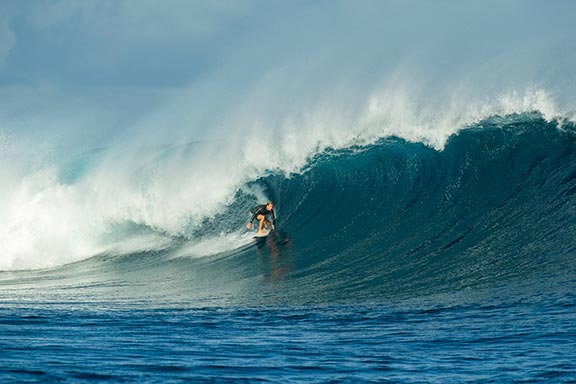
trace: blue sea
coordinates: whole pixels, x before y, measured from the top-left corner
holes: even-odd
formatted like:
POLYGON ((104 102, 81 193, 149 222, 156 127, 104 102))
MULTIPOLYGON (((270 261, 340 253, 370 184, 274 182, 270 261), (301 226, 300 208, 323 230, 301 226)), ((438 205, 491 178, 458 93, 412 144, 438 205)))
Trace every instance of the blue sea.
MULTIPOLYGON (((298 173, 270 171, 241 185, 220 211, 177 236, 141 222, 115 223, 105 241, 116 246, 80 260, 55 260, 55 265, 31 268, 22 257, 13 259, 13 267, 0 272, 0 373, 2 383, 61 383, 296 382, 397 382, 408 383, 435 382, 572 382, 576 381, 576 128, 572 123, 544 119, 538 112, 489 117, 452 135, 441 149, 391 136, 372 143, 325 150, 312 157, 298 173), (258 203, 258 194, 276 201, 277 229, 263 241, 244 229, 253 204, 258 203), (123 241, 136 243, 122 248, 123 241)), ((103 150, 84 152, 59 168, 59 185, 77 186, 95 175, 103 150)), ((155 156, 158 163, 170 153, 197 153, 197 142, 178 148, 157 148, 155 156)))

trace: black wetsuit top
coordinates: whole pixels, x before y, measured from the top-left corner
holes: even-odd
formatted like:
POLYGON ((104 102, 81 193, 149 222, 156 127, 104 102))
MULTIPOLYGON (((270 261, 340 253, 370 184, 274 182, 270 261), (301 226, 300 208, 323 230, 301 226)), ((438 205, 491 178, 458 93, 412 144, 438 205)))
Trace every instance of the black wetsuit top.
POLYGON ((272 223, 275 227, 275 224, 276 220, 274 210, 269 211, 266 209, 266 205, 259 205, 254 208, 251 211, 253 214, 250 220, 250 223, 252 223, 256 217, 257 216, 261 214, 265 216, 270 215, 272 219, 272 223))

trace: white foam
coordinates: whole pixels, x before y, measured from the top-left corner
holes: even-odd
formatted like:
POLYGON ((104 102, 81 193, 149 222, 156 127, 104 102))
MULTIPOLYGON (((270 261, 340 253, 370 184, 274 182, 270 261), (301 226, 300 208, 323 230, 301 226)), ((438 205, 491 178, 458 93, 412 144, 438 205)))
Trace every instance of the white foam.
POLYGON ((196 243, 190 243, 181 247, 176 251, 171 254, 171 258, 187 257, 198 258, 210 256, 222 253, 229 250, 237 249, 252 243, 253 239, 254 233, 232 233, 230 234, 221 234, 209 239, 203 240, 196 243))
POLYGON ((76 188, 62 185, 56 182, 53 169, 47 168, 22 178, 11 190, 5 191, 2 207, 2 225, 0 225, 0 242, 2 246, 0 269, 25 269, 50 267, 89 257, 99 252, 99 247, 94 243, 91 231, 92 216, 84 208, 76 188))

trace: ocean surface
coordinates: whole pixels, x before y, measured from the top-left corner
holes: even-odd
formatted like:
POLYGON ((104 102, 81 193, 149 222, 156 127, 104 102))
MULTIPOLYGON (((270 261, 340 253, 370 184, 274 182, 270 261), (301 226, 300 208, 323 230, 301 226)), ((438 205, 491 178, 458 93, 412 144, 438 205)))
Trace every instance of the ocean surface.
POLYGON ((19 210, 18 221, 5 219, 0 280, 0 382, 9 383, 346 382, 352 383, 576 382, 576 125, 565 119, 547 119, 537 112, 489 116, 450 135, 441 147, 391 136, 367 142, 323 148, 294 168, 278 167, 256 172, 251 167, 231 183, 219 172, 215 181, 193 172, 214 165, 204 161, 190 172, 205 186, 189 192, 208 196, 204 187, 232 192, 204 198, 201 205, 181 208, 188 197, 174 194, 174 204, 154 205, 157 195, 166 198, 175 158, 197 161, 206 143, 199 142, 150 148, 141 158, 132 154, 129 161, 105 148, 83 151, 58 161, 58 167, 27 174, 12 202, 19 210), (278 220, 276 229, 266 240, 255 240, 245 227, 252 206, 273 199, 278 220), (129 163, 132 170, 129 180, 114 179, 114 171, 129 163))

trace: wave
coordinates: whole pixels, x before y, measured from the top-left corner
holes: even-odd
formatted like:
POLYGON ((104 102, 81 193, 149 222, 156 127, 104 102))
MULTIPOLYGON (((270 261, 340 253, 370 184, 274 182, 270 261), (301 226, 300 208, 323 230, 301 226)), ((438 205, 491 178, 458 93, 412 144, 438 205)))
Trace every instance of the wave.
POLYGON ((576 153, 574 124, 558 129, 557 122, 546 122, 540 115, 526 114, 491 118, 469 128, 450 138, 444 150, 440 152, 420 144, 397 139, 386 139, 368 147, 351 149, 317 157, 306 173, 291 179, 269 178, 264 180, 288 217, 284 226, 288 232, 294 233, 294 242, 305 245, 306 258, 311 259, 310 274, 334 291, 343 292, 352 291, 351 295, 375 293, 410 292, 445 289, 454 290, 502 284, 509 280, 537 282, 553 276, 564 275, 574 267, 576 247, 573 240, 575 232, 576 153))
MULTIPOLYGON (((247 300, 329 300, 405 295, 499 286, 509 281, 536 283, 558 278, 571 280, 567 273, 575 268, 575 255, 576 128, 571 122, 547 121, 539 113, 514 115, 496 116, 467 127, 449 138, 441 151, 421 143, 394 137, 381 139, 371 144, 324 150, 311 158, 298 172, 269 171, 240 184, 231 195, 221 200, 219 208, 197 220, 190 216, 171 233, 170 226, 135 220, 135 212, 115 216, 102 213, 95 220, 107 219, 105 232, 98 234, 99 247, 88 249, 85 244, 96 239, 69 224, 86 212, 39 211, 43 215, 60 215, 63 224, 43 221, 33 228, 62 236, 50 240, 84 245, 60 250, 54 266, 80 260, 89 260, 35 273, 61 276, 57 281, 81 277, 82 284, 101 282, 103 290, 121 290, 125 294, 150 297, 243 298, 247 300), (279 227, 266 241, 256 243, 244 228, 250 206, 265 199, 275 200, 279 227), (123 291, 117 283, 119 268, 122 278, 147 289, 123 291), (267 281, 283 281, 274 287, 261 283, 263 275, 267 281), (75 251, 75 257, 63 257, 75 251)), ((91 162, 102 153, 95 151, 57 177, 61 188, 50 192, 65 199, 87 189, 74 190, 88 174, 92 183, 96 171, 87 172, 91 162)), ((150 175, 149 165, 157 173, 162 162, 172 163, 174 151, 197 154, 198 145, 190 143, 182 148, 164 148, 133 172, 150 175)), ((33 252, 32 267, 46 267, 46 252, 27 248, 17 238, 18 252, 33 252)), ((29 208, 38 220, 40 196, 29 208)), ((122 196, 108 195, 104 206, 122 200, 122 196)), ((11 249, 4 247, 4 260, 11 249)))
POLYGON ((387 92, 367 92, 346 108, 340 107, 350 96, 313 102, 304 109, 287 107, 288 112, 277 113, 264 102, 258 104, 261 111, 252 115, 256 108, 246 107, 243 112, 229 113, 229 122, 216 129, 220 134, 211 139, 178 141, 168 144, 154 141, 159 132, 148 135, 144 126, 124 141, 111 141, 107 147, 89 150, 79 147, 36 145, 31 137, 21 141, 6 139, 0 172, 3 182, 0 210, 2 221, 0 236, 3 248, 0 270, 47 268, 86 259, 101 253, 161 250, 179 242, 183 238, 196 242, 218 235, 226 235, 242 224, 238 217, 252 205, 269 198, 258 183, 251 182, 269 174, 299 174, 313 163, 314 156, 331 151, 344 151, 353 147, 367 147, 386 137, 396 137, 441 151, 451 137, 464 127, 473 126, 484 117, 516 111, 522 113, 537 109, 547 121, 569 121, 570 115, 559 119, 551 97, 543 91, 533 90, 501 97, 488 104, 474 103, 462 111, 459 105, 434 108, 434 103, 425 108, 412 97, 393 87, 387 92))

